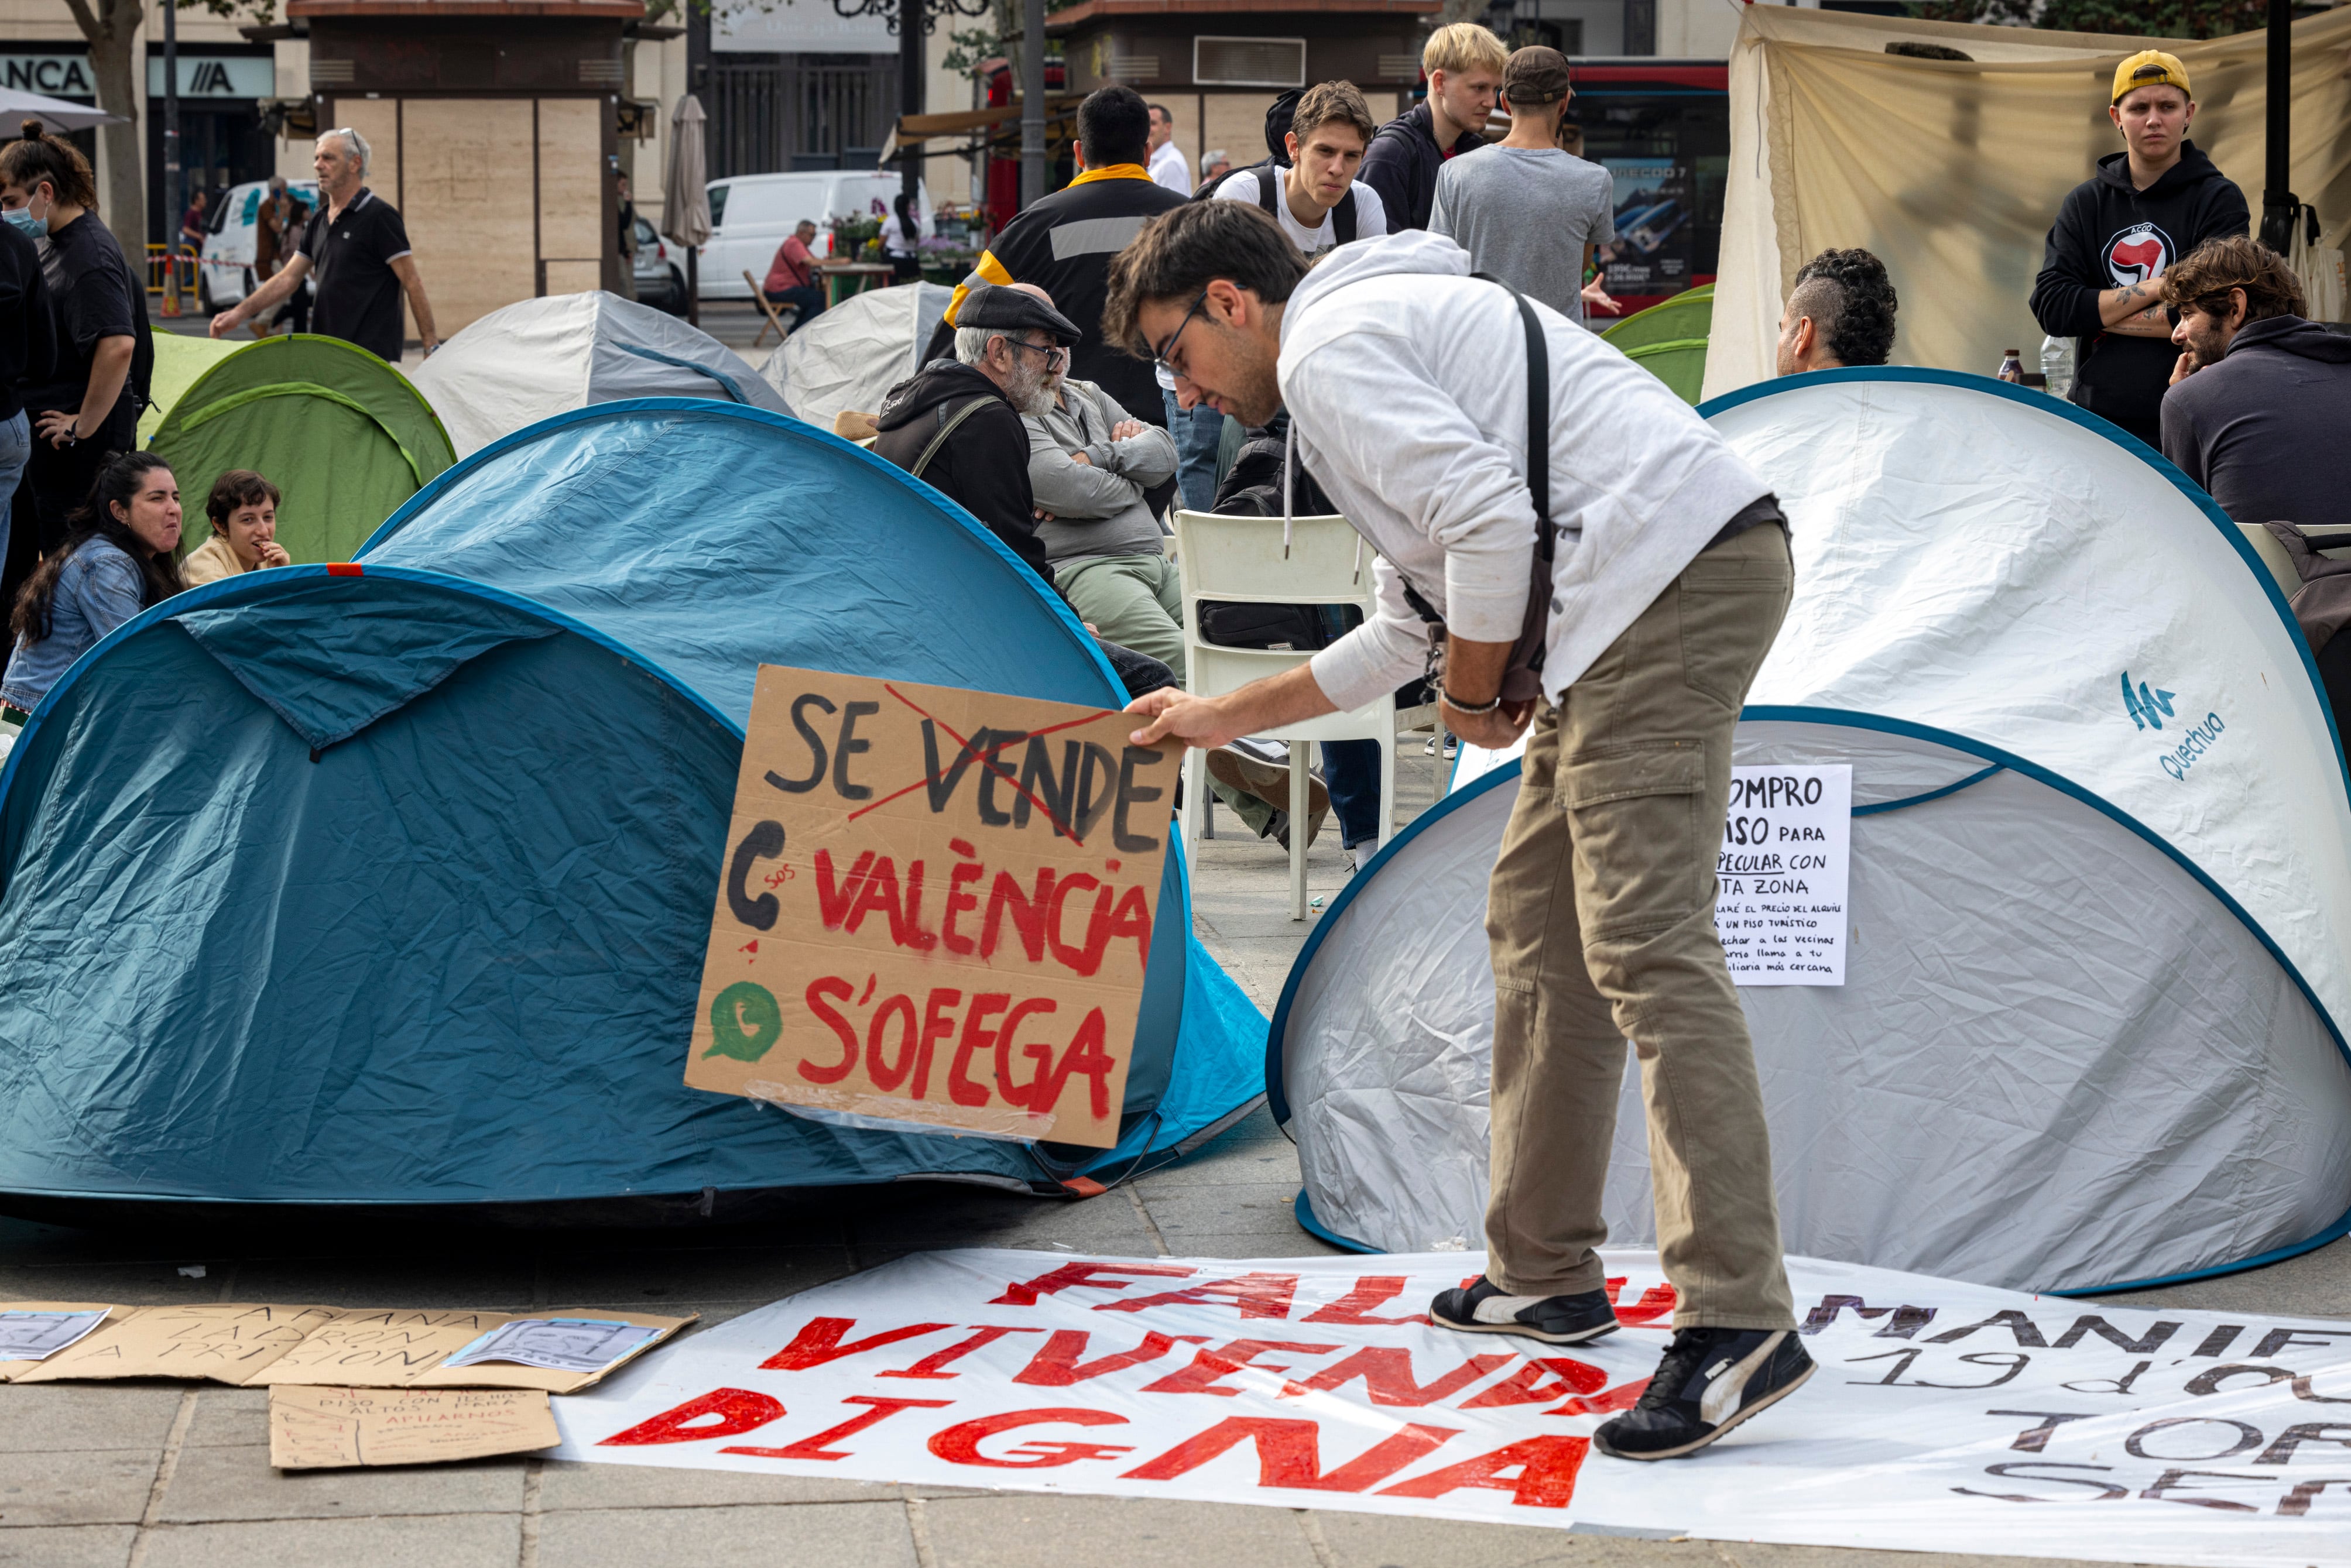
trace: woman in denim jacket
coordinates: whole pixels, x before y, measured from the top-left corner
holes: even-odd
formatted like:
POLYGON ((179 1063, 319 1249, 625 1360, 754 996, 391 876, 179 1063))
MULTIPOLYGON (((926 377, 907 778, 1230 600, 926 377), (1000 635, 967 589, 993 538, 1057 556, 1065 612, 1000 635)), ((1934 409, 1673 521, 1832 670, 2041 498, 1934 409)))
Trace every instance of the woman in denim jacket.
POLYGON ((101 469, 85 506, 71 515, 72 532, 57 550, 46 558, 20 591, 10 625, 17 639, 0 685, 0 724, 20 725, 74 662, 104 636, 144 609, 181 591, 183 584, 173 553, 180 538, 182 510, 176 479, 164 461, 150 452, 117 455, 101 469))

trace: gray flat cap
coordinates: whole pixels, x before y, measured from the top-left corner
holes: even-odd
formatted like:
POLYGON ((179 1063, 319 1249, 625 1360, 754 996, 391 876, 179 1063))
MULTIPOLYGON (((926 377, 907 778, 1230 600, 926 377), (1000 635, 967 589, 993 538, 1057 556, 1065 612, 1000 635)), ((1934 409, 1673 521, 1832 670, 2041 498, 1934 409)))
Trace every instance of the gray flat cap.
POLYGON ((1023 290, 983 284, 968 292, 956 319, 957 328, 982 328, 1015 330, 1028 329, 1042 329, 1062 345, 1073 345, 1083 337, 1081 329, 1050 305, 1023 290))

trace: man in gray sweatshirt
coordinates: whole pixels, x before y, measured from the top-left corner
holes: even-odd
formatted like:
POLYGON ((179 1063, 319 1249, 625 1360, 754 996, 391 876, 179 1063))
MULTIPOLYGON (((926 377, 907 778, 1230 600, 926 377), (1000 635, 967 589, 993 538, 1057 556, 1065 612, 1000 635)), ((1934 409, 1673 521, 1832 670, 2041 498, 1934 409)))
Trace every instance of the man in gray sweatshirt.
POLYGON ((2303 319, 2304 299, 2299 281, 2282 257, 2242 235, 2209 241, 2160 277, 2163 300, 2179 313, 2171 340, 2181 350, 2159 413, 2164 455, 2206 490, 2235 522, 2253 528, 2274 520, 2310 528, 2351 524, 2351 340, 2303 319))
POLYGON ((1029 475, 1039 517, 1037 530, 1056 584, 1084 621, 1111 639, 1167 664, 1181 683, 1185 670, 1180 581, 1144 491, 1173 476, 1176 463, 1176 444, 1166 430, 1140 422, 1094 382, 1065 379, 1044 413, 1023 416, 1029 438, 1029 475))

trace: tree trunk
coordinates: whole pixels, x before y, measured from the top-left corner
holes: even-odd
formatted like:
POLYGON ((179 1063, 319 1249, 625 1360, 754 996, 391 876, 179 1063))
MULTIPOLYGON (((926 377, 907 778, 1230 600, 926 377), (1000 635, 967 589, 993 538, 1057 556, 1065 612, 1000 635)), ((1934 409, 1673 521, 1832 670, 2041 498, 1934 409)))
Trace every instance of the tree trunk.
MULTIPOLYGON (((99 194, 101 215, 131 267, 134 283, 144 286, 147 220, 143 177, 145 152, 134 88, 141 8, 136 0, 100 0, 95 16, 80 2, 69 5, 89 43, 99 108, 124 120, 98 128, 107 173, 99 194)), ((166 214, 168 227, 174 227, 175 214, 166 214)))

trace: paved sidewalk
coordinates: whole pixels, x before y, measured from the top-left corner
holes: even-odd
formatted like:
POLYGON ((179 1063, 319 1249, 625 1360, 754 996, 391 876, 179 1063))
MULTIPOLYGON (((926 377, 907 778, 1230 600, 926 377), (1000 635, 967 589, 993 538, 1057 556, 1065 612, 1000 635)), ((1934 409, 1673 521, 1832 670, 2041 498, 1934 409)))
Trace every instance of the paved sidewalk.
MULTIPOLYGON (((279 1474, 268 1466, 262 1392, 153 1384, 0 1385, 0 1563, 59 1568, 1190 1568, 1210 1561, 1270 1568, 1500 1568, 1563 1563, 1660 1568, 1947 1568, 2026 1561, 1615 1538, 1536 1529, 1241 1506, 982 1492, 518 1459, 419 1469, 279 1474)), ((971 1188, 908 1186, 820 1196, 754 1218, 643 1231, 450 1231, 337 1222, 291 1231, 100 1233, 0 1219, 0 1298, 107 1299, 133 1303, 267 1300, 360 1306, 598 1307, 700 1312, 705 1325, 905 1253, 935 1246, 1061 1247, 1134 1255, 1292 1256, 1325 1250, 1291 1219, 1299 1173, 1292 1147, 1261 1110, 1191 1162, 1081 1203, 1049 1203, 971 1188)), ((1205 845, 1196 899, 1200 933, 1218 958, 1269 1011, 1309 924, 1288 920, 1284 855, 1275 844, 1225 837, 1205 845)), ((2280 1313, 2351 1317, 2351 1242, 2256 1273, 2145 1294, 2132 1305, 2252 1306, 2280 1313)), ((1311 890, 1328 898, 1343 881, 1334 840, 1311 853, 1311 890)), ((1411 746, 1400 789, 1407 811, 1426 801, 1432 767, 1411 746)))

